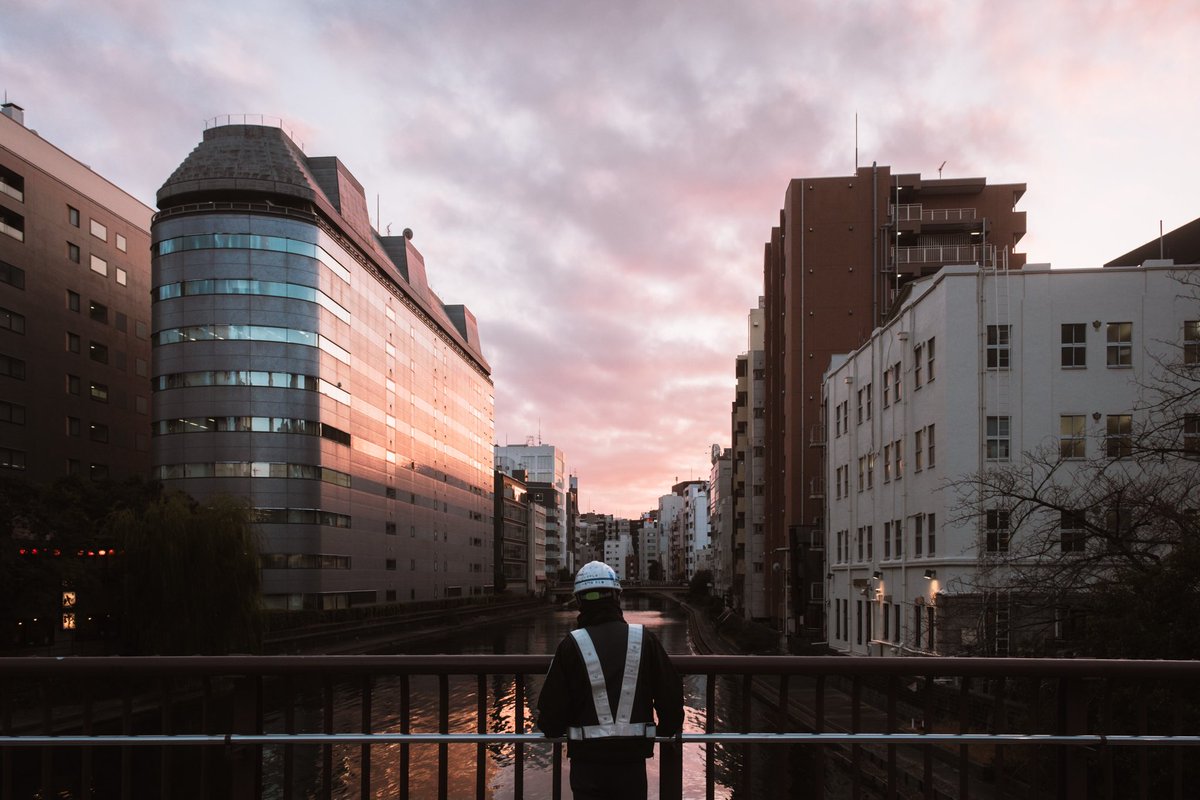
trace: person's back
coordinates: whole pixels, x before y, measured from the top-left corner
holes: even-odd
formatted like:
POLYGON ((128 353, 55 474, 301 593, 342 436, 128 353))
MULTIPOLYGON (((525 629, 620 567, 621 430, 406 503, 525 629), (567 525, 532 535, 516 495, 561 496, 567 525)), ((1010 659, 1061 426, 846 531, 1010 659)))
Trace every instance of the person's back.
POLYGON ((549 737, 567 736, 571 771, 571 786, 576 800, 592 798, 637 798, 646 796, 645 760, 653 755, 654 736, 676 736, 683 720, 681 683, 667 655, 653 633, 624 621, 619 602, 620 586, 612 569, 599 562, 591 562, 580 569, 575 588, 580 607, 578 627, 559 644, 538 701, 538 727, 549 737))

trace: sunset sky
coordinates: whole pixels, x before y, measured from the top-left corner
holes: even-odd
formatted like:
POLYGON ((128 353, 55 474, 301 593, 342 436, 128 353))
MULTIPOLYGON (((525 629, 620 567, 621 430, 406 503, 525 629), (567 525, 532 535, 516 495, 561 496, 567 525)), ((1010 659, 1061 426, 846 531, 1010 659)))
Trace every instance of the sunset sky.
POLYGON ((675 480, 707 476, 711 443, 729 444, 734 358, 746 349, 746 316, 762 291, 762 252, 791 177, 850 174, 855 166, 855 113, 860 161, 936 177, 986 176, 989 182, 1026 182, 1028 261, 1094 267, 1200 214, 1200 2, 931 1, 717 2, 520 0, 360 1, 5 0, 0 7, 0 89, 26 110, 26 125, 149 205, 158 187, 199 141, 207 118, 242 113, 280 118, 309 155, 338 155, 362 183, 383 227, 412 228, 438 294, 475 311, 495 384, 497 442, 520 443, 533 436, 562 448, 579 479, 582 508, 627 516, 652 508, 675 480))

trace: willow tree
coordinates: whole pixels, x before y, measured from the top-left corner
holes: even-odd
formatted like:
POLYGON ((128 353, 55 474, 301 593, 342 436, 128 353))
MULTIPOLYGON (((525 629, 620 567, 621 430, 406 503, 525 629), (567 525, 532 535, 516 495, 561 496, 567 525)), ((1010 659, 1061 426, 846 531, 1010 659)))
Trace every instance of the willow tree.
POLYGON ((231 498, 216 498, 202 505, 183 493, 168 492, 141 508, 129 508, 113 513, 109 527, 121 544, 124 575, 123 631, 126 642, 133 652, 148 654, 221 654, 258 651, 261 639, 259 553, 251 511, 244 502, 231 498))

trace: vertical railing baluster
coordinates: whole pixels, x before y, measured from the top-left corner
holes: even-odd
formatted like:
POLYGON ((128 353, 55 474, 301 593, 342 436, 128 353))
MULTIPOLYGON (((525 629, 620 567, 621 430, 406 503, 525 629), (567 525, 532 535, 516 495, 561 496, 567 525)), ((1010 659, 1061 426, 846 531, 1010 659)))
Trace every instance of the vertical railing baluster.
MULTIPOLYGON (((525 733, 525 683, 523 675, 518 674, 514 676, 514 716, 515 720, 514 733, 525 733)), ((523 799, 524 776, 524 744, 518 741, 515 746, 514 757, 514 799, 519 800, 523 799)))
MULTIPOLYGON (((1149 800, 1149 758, 1148 747, 1137 747, 1138 759, 1139 785, 1139 800, 1149 800)), ((1138 703, 1138 712, 1137 734, 1144 736, 1149 732, 1147 703, 1138 703)))
MULTIPOLYGON (((1077 678, 1062 678, 1060 682, 1060 707, 1059 733, 1067 735, 1083 734, 1087 732, 1087 701, 1082 680, 1077 678)), ((1064 800, 1083 800, 1088 797, 1087 786, 1087 763, 1082 749, 1068 746, 1061 746, 1060 797, 1064 800)))
MULTIPOLYGON (((170 735, 172 727, 172 702, 171 683, 169 678, 165 678, 160 681, 160 722, 161 732, 165 735, 170 735)), ((160 797, 170 798, 172 794, 171 765, 171 748, 163 745, 160 749, 160 797)))
MULTIPOLYGON (((1008 728, 1006 721, 1006 703, 1007 679, 1003 676, 999 676, 994 679, 996 683, 996 689, 994 694, 993 723, 993 733, 1002 733, 1007 732, 1008 728)), ((1008 781, 1005 768, 1005 748, 997 743, 994 749, 994 774, 998 797, 1003 797, 1007 790, 1008 781)))
MULTIPOLYGON (((1102 761, 1106 800, 1116 800, 1115 789, 1114 756, 1112 747, 1106 747, 1101 749, 1100 753, 1102 761)), ((1112 700, 1113 688, 1111 680, 1106 678, 1103 682, 1102 692, 1101 719, 1101 731, 1107 733, 1114 733, 1112 700)))
MULTIPOLYGON (((886 706, 886 732, 890 734, 897 732, 896 708, 898 688, 898 677, 894 674, 888 676, 886 706)), ((887 800, 895 800, 897 789, 896 745, 890 743, 887 747, 887 800)))
MULTIPOLYGON (((477 678, 477 699, 476 710, 477 716, 476 731, 480 734, 487 734, 487 682, 485 673, 478 673, 477 678)), ((482 742, 476 745, 476 800, 484 800, 486 783, 486 746, 482 742)))
MULTIPOLYGON (((324 733, 332 735, 334 726, 334 691, 332 675, 324 672, 322 689, 323 699, 323 715, 322 728, 324 733)), ((333 768, 333 748, 331 743, 327 742, 322 744, 322 762, 323 766, 322 785, 322 796, 327 800, 332 800, 333 768)))
MULTIPOLYGON (((129 800, 132 796, 132 758, 133 752, 131 747, 122 745, 121 750, 121 797, 125 800, 129 800)), ((122 685, 122 734, 128 736, 132 734, 132 704, 131 687, 128 681, 124 681, 122 685)))
MULTIPOLYGON (((923 710, 922 727, 921 732, 927 734, 932 732, 932 724, 934 712, 934 681, 932 676, 925 675, 922 690, 923 710)), ((933 745, 927 744, 922 747, 922 781, 926 800, 934 800, 935 794, 933 776, 933 745)))
MULTIPOLYGON (((449 732, 449 675, 444 670, 438 674, 439 699, 438 703, 439 717, 438 731, 444 735, 449 732)), ((449 797, 448 788, 448 744, 443 742, 438 744, 438 772, 439 800, 445 800, 449 797)))
MULTIPOLYGON (((400 679, 401 694, 400 703, 400 725, 402 734, 409 734, 411 730, 411 687, 409 674, 406 672, 401 674, 400 679)), ((401 800, 408 800, 410 791, 409 777, 410 761, 410 746, 407 742, 403 742, 400 747, 400 767, 399 771, 401 800)))
MULTIPOLYGON (((361 677, 360 684, 360 705, 361 711, 360 724, 362 733, 367 734, 372 733, 372 701, 373 675, 366 674, 361 677)), ((371 747, 369 743, 363 743, 360 747, 360 800, 370 800, 371 792, 371 747)))
MULTIPOLYGON (((40 796, 50 796, 53 792, 53 748, 48 746, 40 747, 41 759, 40 796)), ((55 695, 49 677, 41 683, 42 695, 42 720, 43 734, 47 736, 53 735, 53 704, 51 698, 55 695)))
MULTIPOLYGON (((0 800, 12 800, 13 794, 13 767, 12 758, 14 750, 10 747, 0 747, 0 800)), ((12 721, 12 684, 7 681, 0 681, 0 726, 5 736, 13 736, 12 721)))
MULTIPOLYGON (((93 747, 86 746, 82 748, 81 759, 81 782, 80 791, 82 800, 88 800, 92 797, 93 747)), ((93 734, 93 687, 90 683, 82 688, 84 694, 83 715, 83 734, 89 736, 93 734)))
MULTIPOLYGON (((200 720, 201 732, 205 734, 212 734, 210 710, 212 698, 212 690, 211 679, 210 675, 205 675, 202 680, 201 716, 200 720)), ((200 797, 209 797, 211 757, 212 747, 202 747, 200 754, 200 797)))
MULTIPOLYGON (((744 733, 752 730, 751 718, 752 710, 752 693, 753 675, 745 672, 742 676, 742 682, 740 698, 741 704, 741 718, 740 731, 744 733)), ((753 796, 752 782, 753 770, 753 747, 746 744, 743 748, 742 769, 742 789, 748 797, 753 796)))
MULTIPOLYGON (((862 680, 861 676, 856 674, 852 680, 851 703, 851 733, 859 733, 861 720, 861 696, 862 680)), ((851 747, 852 796, 853 800, 858 800, 861 796, 861 784, 860 777, 862 769, 861 758, 861 745, 856 742, 851 747)))
MULTIPOLYGON (((705 694, 706 698, 704 731, 711 734, 715 729, 715 700, 716 676, 712 672, 705 675, 706 681, 705 694)), ((715 792, 715 756, 716 744, 708 741, 705 745, 705 768, 706 800, 714 800, 715 792)))
MULTIPOLYGON (((790 700, 789 696, 790 684, 790 675, 785 673, 780 675, 780 681, 778 697, 778 732, 787 734, 791 729, 790 700)), ((776 791, 786 792, 789 785, 788 765, 795 747, 791 745, 784 745, 781 757, 776 759, 777 767, 776 772, 777 776, 776 791)))
MULTIPOLYGON (((263 734, 265 727, 265 696, 264 685, 265 677, 259 673, 253 681, 255 699, 254 708, 255 713, 254 724, 254 732, 259 735, 263 734)), ((263 756, 265 749, 264 745, 260 744, 254 748, 255 759, 254 764, 254 783, 256 800, 262 800, 263 794, 263 756)))
MULTIPOLYGON (((1173 775, 1173 788, 1175 800, 1180 800, 1184 797, 1183 790, 1183 749, 1175 746, 1171 751, 1173 775)), ((1172 710, 1171 735, 1177 736, 1182 734, 1182 718, 1183 698, 1176 696, 1178 692, 1177 684, 1171 684, 1167 694, 1172 698, 1172 710)))
MULTIPOLYGON (((288 674, 285 678, 283 685, 284 697, 285 731, 290 735, 296 733, 295 704, 296 693, 294 677, 288 674)), ((291 800, 295 792, 294 747, 289 740, 282 748, 283 766, 283 784, 284 800, 291 800)))
MULTIPOLYGON (((969 714, 970 702, 970 678, 964 676, 961 681, 959 697, 959 733, 967 733, 970 729, 970 718, 969 714)), ((964 798, 969 797, 969 753, 967 745, 960 745, 958 765, 959 776, 959 796, 964 798)))
MULTIPOLYGON (((824 732, 825 724, 825 689, 826 675, 817 675, 814 685, 815 696, 814 701, 815 708, 814 731, 818 733, 824 732)), ((815 774, 813 793, 816 800, 825 800, 825 768, 826 748, 818 745, 815 749, 815 774)))

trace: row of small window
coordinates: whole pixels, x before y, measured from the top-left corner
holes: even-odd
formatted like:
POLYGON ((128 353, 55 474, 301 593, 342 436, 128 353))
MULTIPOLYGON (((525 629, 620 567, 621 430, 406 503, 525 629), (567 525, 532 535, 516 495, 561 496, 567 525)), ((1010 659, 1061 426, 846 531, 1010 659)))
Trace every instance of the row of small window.
MULTIPOLYGON (((918 389, 936 378, 936 336, 930 338, 914 346, 913 375, 914 387, 918 389)), ((888 408, 894 403, 899 403, 903 398, 902 362, 897 362, 884 369, 882 376, 882 387, 881 400, 883 408, 888 408)), ((856 391, 856 424, 861 425, 873 417, 873 382, 868 382, 856 391)), ((835 438, 849 431, 849 398, 835 406, 835 438)))
MULTIPOLYGON (((919 472, 936 466, 936 426, 932 424, 921 428, 914 432, 913 465, 914 471, 919 472)), ((905 467, 903 440, 897 440, 884 445, 882 455, 883 483, 902 479, 905 467)), ((857 492, 873 489, 877 458, 875 452, 858 457, 857 492)), ((850 464, 835 468, 835 499, 841 499, 850 496, 850 464)))
POLYGON ((165 329, 152 335, 153 347, 184 342, 237 340, 295 344, 316 347, 348 365, 350 361, 350 353, 326 337, 315 332, 283 327, 242 324, 207 324, 165 329))
MULTIPOLYGON (((107 260, 91 252, 89 256, 89 269, 98 274, 107 277, 109 273, 109 264, 107 260)), ((67 241, 67 258, 74 263, 81 263, 81 252, 79 246, 67 241)), ((128 273, 123 267, 113 267, 116 283, 125 287, 128 283, 128 273)))
POLYGON ((311 569, 334 570, 351 570, 351 556, 346 556, 323 554, 295 553, 265 553, 260 555, 260 564, 263 569, 311 569))
POLYGON ((317 480, 348 488, 351 484, 351 476, 347 473, 318 465, 282 462, 197 462, 191 463, 161 465, 154 470, 154 477, 159 480, 170 480, 190 478, 279 478, 317 480))
POLYGON ((185 433, 218 432, 264 432, 318 436, 348 446, 352 443, 350 434, 335 427, 318 421, 294 418, 259 417, 251 416, 228 416, 224 417, 205 417, 175 418, 155 421, 152 428, 154 436, 185 433))
MULTIPOLYGON (((869 600, 856 599, 855 644, 860 645, 880 640, 900 644, 903 639, 901 625, 901 603, 883 602, 880 609, 880 638, 875 638, 874 623, 876 603, 869 600)), ((910 643, 913 648, 934 652, 936 648, 937 621, 935 605, 913 603, 912 607, 913 615, 910 633, 910 643)), ((835 598, 833 635, 836 640, 849 642, 850 630, 848 614, 850 599, 835 598)))
MULTIPOLYGON (((89 218, 89 231, 92 236, 107 243, 108 239, 108 227, 94 218, 89 218)), ((81 217, 78 209, 68 205, 67 209, 68 221, 73 227, 80 228, 81 217)), ((124 235, 117 233, 115 237, 115 246, 122 252, 127 252, 127 241, 124 235)))
MULTIPOLYGON (((1104 439, 1104 455, 1109 458, 1127 458, 1132 456, 1134 443, 1132 414, 1111 414, 1106 416, 1104 439)), ((1060 415, 1059 457, 1066 460, 1086 458, 1087 441, 1086 416, 1081 414, 1060 415)), ((986 420, 985 454, 988 461, 1008 461, 1011 455, 1011 418, 1007 416, 988 416, 986 420)), ((1182 449, 1186 454, 1200 453, 1200 414, 1185 414, 1183 418, 1182 449)))
MULTIPOLYGON (((1110 368, 1132 368, 1133 322, 1109 322, 1105 324, 1106 334, 1106 366, 1110 368)), ((1061 368, 1079 369, 1087 367, 1087 323, 1064 323, 1060 328, 1061 368)), ((1011 368, 1011 351, 1012 325, 988 325, 987 330, 987 346, 986 363, 989 370, 1003 371, 1011 368)), ((1184 323, 1184 353, 1185 363, 1200 363, 1200 321, 1189 321, 1184 323)), ((1094 321, 1091 326, 1097 330, 1102 323, 1094 321)))
MULTIPOLYGON (((105 424, 91 421, 88 425, 88 433, 89 439, 96 442, 105 443, 109 442, 109 426, 105 424)), ((82 421, 76 417, 68 416, 66 419, 66 434, 71 437, 80 437, 82 432, 83 426, 82 421)))
POLYGON ((252 514, 254 523, 266 524, 321 525, 332 527, 348 529, 352 527, 350 516, 316 509, 294 508, 254 508, 252 514))
MULTIPOLYGON (((852 559, 857 562, 873 562, 875 558, 875 548, 874 525, 858 527, 852 543, 849 530, 836 531, 834 537, 834 563, 849 563, 852 559)), ((911 556, 915 558, 936 556, 936 514, 918 514, 909 517, 913 539, 911 556)), ((881 560, 899 559, 903 557, 905 529, 901 520, 883 522, 881 560)))
MULTIPOLYGON (((1058 528, 1059 532, 1059 550, 1063 553, 1086 553, 1089 539, 1097 539, 1106 548, 1111 550, 1120 549, 1121 541, 1131 536, 1134 529, 1132 511, 1127 508, 1111 508, 1091 513, 1103 516, 1094 523, 1089 520, 1089 512, 1065 510, 1059 512, 1058 528)), ((996 554, 1011 551, 1011 510, 997 508, 985 510, 983 543, 986 552, 996 554)))
POLYGON ((213 233, 189 235, 162 240, 157 243, 155 251, 158 256, 191 250, 224 249, 262 250, 300 255, 316 259, 344 281, 350 283, 350 271, 318 244, 288 238, 253 234, 235 234, 213 233))
POLYGON ((282 282, 275 282, 247 279, 202 279, 167 284, 157 288, 152 295, 154 302, 188 296, 225 295, 277 297, 313 302, 328 310, 341 320, 348 323, 351 317, 349 312, 323 292, 311 286, 282 282))

